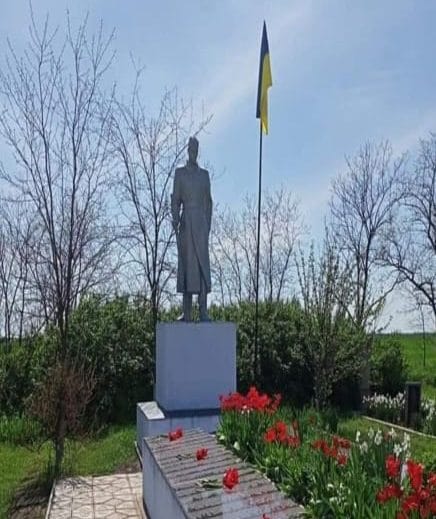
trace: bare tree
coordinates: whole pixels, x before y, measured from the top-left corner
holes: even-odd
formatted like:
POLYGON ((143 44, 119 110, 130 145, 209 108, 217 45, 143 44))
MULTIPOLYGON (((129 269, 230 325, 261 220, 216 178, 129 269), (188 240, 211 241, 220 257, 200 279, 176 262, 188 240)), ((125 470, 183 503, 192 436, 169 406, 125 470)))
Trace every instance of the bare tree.
MULTIPOLYGON (((26 217, 25 208, 22 204, 4 204, 0 212, 0 305, 3 311, 3 335, 7 345, 15 337, 21 343, 25 326, 24 314, 28 304, 29 290, 29 274, 32 228, 32 222, 26 217)), ((29 331, 29 322, 25 329, 29 331)))
MULTIPOLYGON (((255 269, 257 225, 257 209, 253 197, 247 196, 239 213, 229 210, 219 211, 214 220, 213 229, 212 264, 215 281, 216 298, 223 304, 255 299, 255 269)), ((299 209, 299 204, 291 192, 287 191, 282 187, 274 192, 265 192, 262 210, 262 223, 260 265, 260 294, 263 299, 270 302, 276 301, 290 296, 292 286, 293 256, 300 239, 306 230, 299 209)))
MULTIPOLYGON (((365 144, 352 159, 347 159, 347 171, 333 182, 333 191, 330 203, 330 223, 328 232, 329 238, 333 241, 349 271, 353 285, 354 298, 348 306, 349 315, 356 327, 371 333, 375 331, 376 324, 387 297, 397 284, 397 276, 392 271, 382 268, 382 256, 386 240, 397 214, 402 194, 401 182, 405 160, 404 156, 394 160, 391 145, 386 141, 376 144, 365 144)), ((369 394, 369 360, 372 342, 369 334, 365 349, 365 359, 361 380, 361 394, 369 394)))
POLYGON ((6 345, 9 345, 12 337, 12 318, 19 288, 20 282, 16 275, 16 271, 19 266, 19 258, 17 250, 13 247, 10 230, 9 226, 3 221, 0 227, 0 307, 2 310, 3 331, 2 335, 6 345))
POLYGON ((212 283, 215 296, 222 305, 239 303, 245 300, 252 301, 255 296, 255 268, 256 246, 256 213, 252 198, 246 197, 244 206, 239 214, 227 208, 223 210, 215 209, 212 227, 211 263, 213 279, 212 283))
MULTIPOLYGON (((104 76, 112 60, 110 49, 112 36, 106 37, 101 26, 97 34, 88 39, 87 19, 74 33, 68 18, 65 37, 58 41, 58 30, 51 32, 47 22, 39 29, 32 14, 29 46, 22 56, 18 56, 10 43, 6 69, 0 71, 0 87, 3 107, 0 113, 0 131, 11 149, 16 165, 13 172, 2 165, 1 177, 8 187, 8 199, 27 206, 34 219, 34 237, 30 262, 31 275, 44 307, 46 318, 55 325, 58 334, 57 363, 67 362, 70 315, 82 294, 95 287, 106 275, 106 261, 110 249, 105 212, 105 188, 109 169, 108 136, 111 119, 111 93, 106 96, 102 89, 104 76)), ((63 456, 66 428, 64 406, 61 390, 57 407, 55 472, 59 472, 63 456)))
POLYGON ((407 284, 412 293, 421 306, 424 305, 428 307, 436 321, 436 134, 431 134, 427 140, 422 140, 416 161, 414 171, 410 173, 404 183, 404 190, 405 194, 401 212, 384 252, 384 261, 398 272, 401 282, 407 284))
POLYGON ((386 297, 396 285, 396 276, 389 277, 387 272, 381 272, 382 264, 381 260, 386 238, 390 231, 397 213, 402 195, 401 181, 405 158, 393 159, 391 145, 386 141, 377 145, 369 144, 364 145, 355 157, 347 160, 347 172, 336 179, 333 184, 333 191, 330 203, 330 225, 329 236, 334 242, 351 271, 352 279, 355 286, 355 298, 350 309, 350 314, 357 326, 370 331, 384 304, 386 297))
POLYGON ((174 279, 176 262, 174 233, 171 225, 170 200, 174 170, 183 157, 186 148, 189 135, 196 135, 203 130, 209 121, 209 117, 203 118, 199 124, 195 124, 191 105, 180 100, 176 90, 168 91, 163 95, 158 112, 154 117, 148 113, 141 99, 138 83, 139 73, 130 103, 118 102, 113 123, 112 142, 119 161, 118 198, 121 211, 119 238, 125 254, 130 276, 145 281, 138 287, 150 300, 154 324, 156 324, 159 309, 173 291, 171 283, 174 279))

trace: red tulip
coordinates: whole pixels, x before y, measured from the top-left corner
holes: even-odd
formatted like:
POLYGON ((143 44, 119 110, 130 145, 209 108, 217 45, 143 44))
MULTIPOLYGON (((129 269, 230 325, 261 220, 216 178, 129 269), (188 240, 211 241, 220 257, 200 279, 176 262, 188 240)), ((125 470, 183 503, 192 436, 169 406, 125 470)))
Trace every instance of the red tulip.
POLYGON ((202 460, 206 458, 208 454, 208 449, 204 448, 200 448, 202 449, 198 449, 196 453, 196 458, 198 461, 202 460))
POLYGON ((179 428, 174 431, 168 433, 168 435, 169 441, 173 441, 177 440, 183 436, 183 432, 182 428, 179 428))
POLYGON ((233 489, 234 486, 239 483, 239 474, 237 469, 235 468, 230 468, 226 470, 226 471, 223 478, 223 485, 230 490, 233 489))

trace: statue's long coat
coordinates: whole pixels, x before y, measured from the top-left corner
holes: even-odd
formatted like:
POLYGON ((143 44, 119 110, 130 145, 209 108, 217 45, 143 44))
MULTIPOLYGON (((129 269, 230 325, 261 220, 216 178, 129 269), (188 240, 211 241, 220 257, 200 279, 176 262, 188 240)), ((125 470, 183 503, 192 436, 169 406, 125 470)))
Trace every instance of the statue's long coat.
POLYGON ((209 175, 208 171, 195 166, 188 165, 175 170, 173 193, 171 199, 171 204, 173 223, 178 233, 177 237, 178 253, 177 290, 180 293, 188 293, 199 294, 202 280, 208 294, 211 290, 211 282, 209 252, 209 236, 211 224, 212 204, 209 175))

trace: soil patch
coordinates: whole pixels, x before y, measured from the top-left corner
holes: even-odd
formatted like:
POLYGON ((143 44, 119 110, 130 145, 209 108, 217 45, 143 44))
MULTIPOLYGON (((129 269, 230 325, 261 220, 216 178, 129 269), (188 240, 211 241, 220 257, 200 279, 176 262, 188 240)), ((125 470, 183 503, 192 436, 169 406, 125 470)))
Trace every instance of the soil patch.
POLYGON ((51 488, 48 484, 33 480, 24 483, 18 490, 15 495, 7 516, 11 519, 43 519, 45 516, 51 488))
POLYGON ((128 462, 124 463, 117 467, 115 471, 114 472, 115 474, 136 473, 141 472, 141 467, 138 459, 136 458, 128 462))

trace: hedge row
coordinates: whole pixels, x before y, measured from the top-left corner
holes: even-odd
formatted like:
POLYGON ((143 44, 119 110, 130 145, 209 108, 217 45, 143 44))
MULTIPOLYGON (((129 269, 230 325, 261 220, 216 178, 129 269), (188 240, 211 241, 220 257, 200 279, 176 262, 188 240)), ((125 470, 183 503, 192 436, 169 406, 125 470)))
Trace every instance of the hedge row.
MULTIPOLYGON (((69 340, 71 355, 93 369, 96 380, 94 395, 88 411, 90 425, 133 419, 136 402, 152 399, 153 365, 151 354, 154 337, 151 313, 146 301, 119 296, 109 300, 94 296, 83 300, 72 316, 69 340)), ((259 331, 260 375, 253 376, 254 304, 248 303, 224 307, 212 307, 210 311, 212 319, 236 322, 238 327, 237 347, 238 386, 243 392, 255 381, 257 386, 271 393, 279 392, 292 404, 301 406, 311 401, 316 380, 307 355, 304 315, 297 301, 274 303, 261 303, 259 309, 259 331)), ((0 350, 0 414, 20 414, 25 412, 28 400, 37 385, 42 383, 52 363, 56 342, 56 330, 48 329, 43 333, 22 342, 0 350)), ((388 349, 377 346, 371 374, 379 387, 392 393, 403 383, 406 368, 398 344, 391 343, 388 349)), ((343 408, 357 407, 359 403, 358 376, 354 373, 343 377, 333 389, 332 403, 343 408)), ((162 313, 160 320, 173 320, 177 313, 177 308, 162 313)), ((339 347, 346 348, 354 338, 348 333, 345 341, 338 341, 339 347)))

